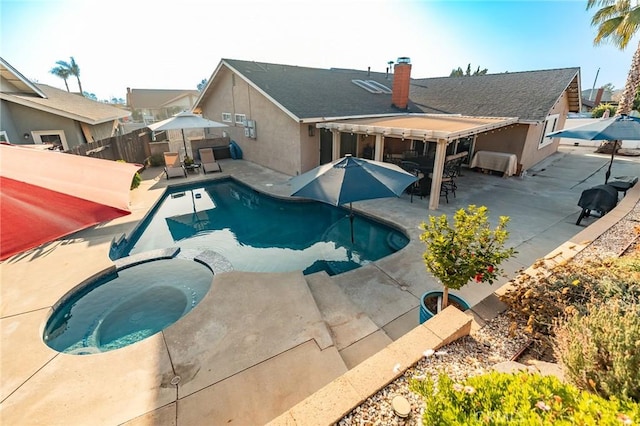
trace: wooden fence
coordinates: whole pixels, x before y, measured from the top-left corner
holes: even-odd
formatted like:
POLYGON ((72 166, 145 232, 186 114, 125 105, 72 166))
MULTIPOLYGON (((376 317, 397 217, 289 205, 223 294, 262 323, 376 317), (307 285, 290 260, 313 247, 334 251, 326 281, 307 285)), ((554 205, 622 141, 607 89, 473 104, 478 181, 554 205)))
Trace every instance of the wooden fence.
POLYGON ((75 147, 65 152, 73 154, 111 160, 123 160, 129 163, 145 164, 146 160, 150 157, 151 153, 149 145, 151 138, 150 132, 140 129, 124 135, 120 135, 75 147))

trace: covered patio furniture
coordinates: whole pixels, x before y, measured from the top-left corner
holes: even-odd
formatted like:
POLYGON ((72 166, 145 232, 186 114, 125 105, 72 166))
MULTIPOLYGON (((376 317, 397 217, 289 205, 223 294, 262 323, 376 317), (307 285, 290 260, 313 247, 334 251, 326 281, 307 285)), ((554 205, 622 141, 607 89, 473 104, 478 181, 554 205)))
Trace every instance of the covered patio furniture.
POLYGON ((221 165, 216 161, 214 152, 212 148, 200 148, 199 151, 200 159, 202 166, 203 171, 206 175, 207 172, 222 172, 221 165))
POLYGON ((601 218, 603 216, 608 212, 612 210, 617 204, 618 197, 617 190, 614 186, 605 184, 595 186, 582 192, 582 193, 577 205, 582 208, 582 210, 575 225, 579 225, 582 219, 590 216, 593 210, 598 213, 601 218))
POLYGON ((173 177, 187 177, 187 173, 186 170, 180 161, 178 153, 170 152, 164 152, 165 167, 164 169, 167 180, 173 177))
POLYGON ((503 173, 503 177, 508 177, 516 174, 518 165, 517 162, 517 156, 514 154, 502 152, 486 151, 478 151, 474 155, 469 168, 476 168, 495 171, 503 173))

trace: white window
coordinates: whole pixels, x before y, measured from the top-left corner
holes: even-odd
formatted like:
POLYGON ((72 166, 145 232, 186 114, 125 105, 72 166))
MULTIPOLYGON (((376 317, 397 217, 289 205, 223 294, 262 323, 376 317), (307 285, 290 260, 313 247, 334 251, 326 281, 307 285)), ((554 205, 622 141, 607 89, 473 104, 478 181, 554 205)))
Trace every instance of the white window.
POLYGON ((231 113, 222 112, 222 121, 225 122, 232 122, 232 118, 231 113))
POLYGON ((31 131, 35 144, 52 144, 65 150, 69 149, 65 136, 64 131, 59 130, 49 130, 45 131, 31 131))
POLYGON ((8 136, 6 131, 0 131, 0 142, 9 142, 8 136))
POLYGON ((246 123, 246 115, 244 114, 235 114, 235 123, 245 125, 246 123))
POLYGON ((553 142, 553 138, 546 137, 547 134, 552 132, 556 130, 557 122, 558 122, 559 114, 552 114, 554 115, 549 115, 546 119, 544 124, 544 128, 541 140, 538 148, 541 148, 550 144, 553 142))

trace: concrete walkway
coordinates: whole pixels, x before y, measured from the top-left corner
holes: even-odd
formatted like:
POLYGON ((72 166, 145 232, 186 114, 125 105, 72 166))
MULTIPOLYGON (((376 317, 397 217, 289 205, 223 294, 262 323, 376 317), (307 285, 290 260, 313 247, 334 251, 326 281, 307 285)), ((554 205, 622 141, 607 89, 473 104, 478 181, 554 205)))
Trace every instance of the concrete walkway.
MULTIPOLYGON (((353 203, 356 210, 397 225, 411 237, 409 245, 397 253, 353 271, 332 277, 322 273, 304 277, 301 272, 264 274, 235 271, 215 275, 211 291, 191 313, 161 333, 123 349, 95 355, 79 356, 57 353, 42 342, 42 331, 52 308, 73 288, 114 266, 107 256, 112 239, 131 232, 168 185, 231 175, 261 191, 283 196, 288 194, 287 176, 244 161, 222 160, 223 174, 165 180, 158 169, 145 171, 143 185, 132 193, 132 214, 3 261, 0 294, 0 421, 4 424, 206 424, 264 424, 418 326, 419 295, 440 287, 421 264, 424 247, 418 240, 420 223, 428 218, 427 199, 405 197, 353 203)), ((597 219, 584 219, 581 226, 574 225, 580 210, 576 203, 583 189, 603 183, 608 157, 594 154, 592 148, 562 146, 559 152, 532 169, 526 177, 503 178, 464 170, 456 197, 443 204, 437 214, 450 213, 469 204, 486 205, 493 219, 500 215, 510 216, 511 243, 519 254, 505 265, 508 278, 565 242, 597 219)), ((493 285, 469 285, 459 293, 474 306, 507 280, 493 285)), ((640 175, 640 158, 616 159, 612 175, 640 175)))

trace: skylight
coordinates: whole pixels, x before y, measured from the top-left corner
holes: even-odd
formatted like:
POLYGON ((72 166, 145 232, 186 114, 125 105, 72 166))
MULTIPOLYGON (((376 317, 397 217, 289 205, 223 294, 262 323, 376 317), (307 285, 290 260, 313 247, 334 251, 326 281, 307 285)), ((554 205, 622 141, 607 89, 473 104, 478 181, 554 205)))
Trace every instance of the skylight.
POLYGON ((382 84, 372 80, 367 80, 353 79, 352 83, 372 93, 378 94, 381 93, 391 94, 393 92, 389 88, 382 84))

